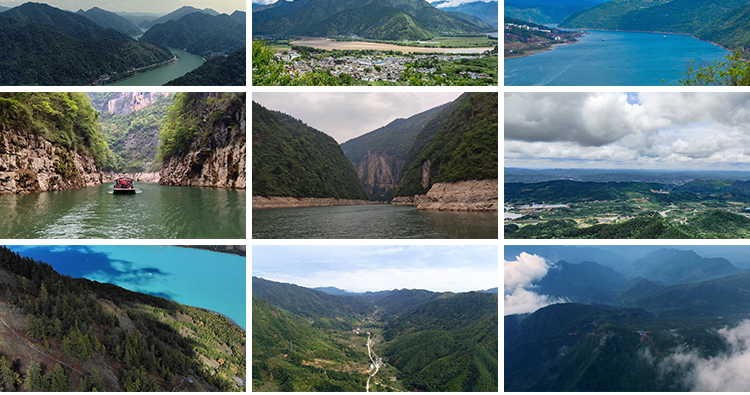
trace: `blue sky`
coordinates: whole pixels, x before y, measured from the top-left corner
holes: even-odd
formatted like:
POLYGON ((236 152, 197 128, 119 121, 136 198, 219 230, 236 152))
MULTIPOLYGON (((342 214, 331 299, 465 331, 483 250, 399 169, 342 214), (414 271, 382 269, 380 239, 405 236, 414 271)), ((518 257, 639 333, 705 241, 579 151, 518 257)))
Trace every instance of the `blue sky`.
POLYGON ((291 283, 310 288, 332 286, 352 292, 376 291, 402 288, 460 292, 498 287, 498 246, 252 246, 252 275, 270 280, 291 283))

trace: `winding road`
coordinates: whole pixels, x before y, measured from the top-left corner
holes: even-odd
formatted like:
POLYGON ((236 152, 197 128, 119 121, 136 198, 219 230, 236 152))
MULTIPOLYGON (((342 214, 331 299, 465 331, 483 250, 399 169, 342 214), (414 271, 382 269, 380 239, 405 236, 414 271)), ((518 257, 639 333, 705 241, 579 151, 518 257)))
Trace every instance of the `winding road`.
POLYGON ((366 392, 369 392, 369 383, 371 378, 377 373, 379 369, 379 365, 375 362, 372 355, 373 353, 371 347, 374 342, 370 339, 370 335, 368 331, 368 339, 367 343, 368 349, 368 353, 374 367, 375 367, 375 371, 368 378, 366 385, 366 392))

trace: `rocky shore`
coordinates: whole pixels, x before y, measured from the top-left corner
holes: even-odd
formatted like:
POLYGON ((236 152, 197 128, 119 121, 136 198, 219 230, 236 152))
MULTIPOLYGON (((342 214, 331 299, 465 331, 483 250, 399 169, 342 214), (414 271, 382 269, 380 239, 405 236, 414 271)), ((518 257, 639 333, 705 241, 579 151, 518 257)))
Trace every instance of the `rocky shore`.
POLYGON ((457 211, 488 212, 498 212, 498 180, 492 179, 490 180, 472 180, 453 183, 437 183, 432 186, 426 195, 418 195, 411 197, 395 197, 390 204, 397 205, 414 205, 420 210, 457 211))
POLYGON ((93 158, 75 152, 54 144, 37 134, 33 133, 3 130, 0 134, 0 194, 21 194, 82 188, 100 185, 103 181, 100 173, 93 158))
POLYGON ((123 177, 128 177, 133 178, 135 182, 152 183, 158 183, 160 179, 160 174, 157 172, 148 172, 126 173, 122 173, 106 172, 102 174, 102 182, 107 183, 114 182, 115 179, 123 177))
POLYGON ((283 208, 308 207, 341 206, 348 205, 352 205, 375 204, 367 200, 349 199, 321 198, 306 198, 284 197, 274 197, 252 196, 252 209, 283 208))

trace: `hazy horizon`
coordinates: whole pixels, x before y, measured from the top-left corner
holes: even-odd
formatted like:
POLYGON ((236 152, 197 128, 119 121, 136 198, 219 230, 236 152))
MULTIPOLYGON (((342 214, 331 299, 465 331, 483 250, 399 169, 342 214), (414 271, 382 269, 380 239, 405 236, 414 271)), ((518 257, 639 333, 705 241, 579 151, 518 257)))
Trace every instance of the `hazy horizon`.
MULTIPOLYGON (((441 7, 453 7, 458 6, 464 4, 476 2, 496 2, 499 4, 499 0, 432 0, 428 0, 429 3, 432 3, 445 1, 448 3, 441 7)), ((278 0, 252 0, 252 4, 261 5, 266 5, 275 3, 278 0)))
MULTIPOLYGON (((36 1, 71 12, 76 12, 80 9, 86 11, 94 7, 97 7, 111 12, 146 13, 157 14, 161 16, 165 15, 184 6, 191 6, 200 9, 210 8, 220 13, 230 14, 236 10, 245 11, 247 3, 243 1, 233 0, 192 0, 188 1, 182 0, 165 0, 161 1, 131 0, 121 3, 107 0, 103 1, 99 0, 49 0, 45 1, 36 1)), ((29 0, 0 0, 0 6, 11 8, 30 2, 29 0)))
POLYGON ((498 246, 490 246, 265 246, 253 246, 252 253, 252 276, 272 281, 289 283, 309 288, 332 286, 350 292, 360 292, 399 289, 422 289, 437 292, 464 292, 482 290, 498 287, 498 246))
POLYGON ((300 120, 306 124, 332 137, 340 144, 382 127, 399 118, 407 118, 454 100, 464 92, 432 92, 428 93, 400 92, 320 93, 278 93, 254 92, 251 98, 268 109, 282 112, 300 120))

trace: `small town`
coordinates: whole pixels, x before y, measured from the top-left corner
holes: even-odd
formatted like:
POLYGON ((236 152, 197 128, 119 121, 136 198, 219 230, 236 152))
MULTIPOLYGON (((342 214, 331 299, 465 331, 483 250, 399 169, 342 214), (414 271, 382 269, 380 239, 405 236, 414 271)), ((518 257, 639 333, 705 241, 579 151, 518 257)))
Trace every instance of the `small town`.
MULTIPOLYGON (((484 59, 486 54, 472 55, 444 54, 437 55, 387 56, 383 53, 377 51, 371 56, 356 57, 352 56, 345 56, 340 58, 328 57, 305 59, 295 50, 286 50, 275 55, 277 59, 286 62, 289 66, 286 71, 287 74, 297 74, 301 75, 318 70, 330 70, 331 74, 335 76, 346 74, 361 81, 372 82, 378 81, 395 82, 400 80, 403 72, 407 69, 406 63, 418 61, 459 61, 465 59, 484 59)), ((464 77, 470 79, 493 79, 490 74, 467 71, 459 74, 464 77)), ((436 72, 436 68, 418 68, 414 70, 423 74, 432 74, 436 72)))

